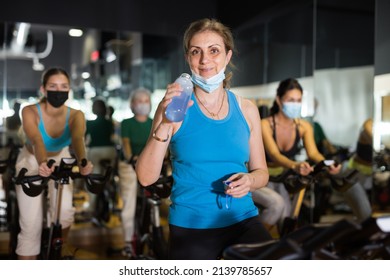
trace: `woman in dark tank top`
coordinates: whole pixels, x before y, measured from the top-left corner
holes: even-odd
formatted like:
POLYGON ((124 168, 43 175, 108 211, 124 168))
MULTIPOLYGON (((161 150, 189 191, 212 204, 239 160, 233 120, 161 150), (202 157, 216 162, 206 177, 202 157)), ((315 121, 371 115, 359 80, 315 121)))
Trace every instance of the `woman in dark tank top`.
MULTIPOLYGON (((300 149, 299 145, 301 138, 299 130, 299 120, 297 120, 295 132, 295 140, 292 147, 287 150, 281 150, 280 153, 286 157, 290 159, 292 159, 299 153, 300 149)), ((272 121, 271 125, 273 132, 273 137, 275 141, 275 143, 277 143, 276 134, 275 120, 275 116, 273 114, 272 116, 272 121)), ((271 157, 266 153, 266 158, 268 165, 271 165, 273 161, 271 157)))
MULTIPOLYGON (((270 110, 270 116, 261 121, 263 139, 267 158, 267 164, 270 175, 277 175, 287 169, 293 169, 296 173, 306 176, 314 169, 306 160, 300 161, 295 158, 299 151, 299 143, 302 139, 305 151, 309 160, 316 163, 326 159, 318 150, 315 143, 313 129, 311 125, 308 121, 301 119, 301 106, 303 90, 297 80, 290 78, 280 82, 274 103, 270 110)), ((291 209, 291 203, 290 196, 285 188, 283 183, 275 183, 269 182, 267 187, 257 190, 253 194, 253 198, 256 203, 262 205, 264 209, 261 214, 261 218, 266 227, 270 229, 275 226, 280 226, 286 217, 290 215, 291 209)), ((335 174, 340 171, 341 166, 332 166, 328 172, 335 174)))

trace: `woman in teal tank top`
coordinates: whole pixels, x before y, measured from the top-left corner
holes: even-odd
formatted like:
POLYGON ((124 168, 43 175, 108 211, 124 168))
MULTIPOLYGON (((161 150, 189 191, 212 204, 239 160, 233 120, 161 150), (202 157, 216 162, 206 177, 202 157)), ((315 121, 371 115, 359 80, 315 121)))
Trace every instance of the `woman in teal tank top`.
POLYGON ((259 220, 258 211, 253 202, 251 193, 255 190, 264 187, 269 180, 261 134, 260 116, 255 104, 234 94, 229 90, 232 73, 225 74, 226 68, 230 63, 234 48, 234 44, 231 31, 221 23, 213 19, 204 19, 191 23, 184 35, 185 56, 191 70, 194 89, 185 118, 182 122, 170 122, 165 116, 165 111, 172 98, 180 93, 180 85, 175 83, 168 85, 166 93, 155 114, 151 133, 144 149, 137 161, 136 172, 141 185, 150 185, 158 179, 166 151, 170 150, 174 183, 172 189, 169 219, 169 259, 219 259, 226 247, 239 243, 254 243, 272 239, 259 220))
MULTIPOLYGON (((51 159, 55 159, 55 166, 60 163, 61 158, 71 157, 69 146, 71 144, 79 166, 80 173, 86 175, 92 172, 93 165, 88 161, 86 166, 81 166, 81 160, 86 158, 84 138, 85 130, 85 120, 84 115, 81 111, 69 108, 64 104, 67 99, 70 88, 70 80, 66 71, 60 68, 52 68, 43 73, 40 90, 44 97, 39 103, 26 106, 22 111, 22 125, 26 138, 26 143, 18 155, 16 166, 17 173, 23 168, 27 168, 29 174, 34 175, 38 174, 47 178, 54 170, 54 166, 49 168, 46 163, 51 159)), ((43 213, 41 195, 37 197, 27 196, 23 191, 21 185, 16 185, 16 191, 19 209, 19 221, 21 229, 18 238, 16 253, 19 259, 36 259, 40 252, 43 213)), ((67 248, 66 243, 67 234, 74 220, 73 195, 73 188, 71 184, 65 186, 62 193, 60 222, 62 226, 64 243, 62 248, 67 248)), ((54 187, 49 185, 49 196, 54 198, 54 187)), ((54 213, 54 202, 50 201, 51 213, 54 213)), ((55 183, 50 179, 49 184, 55 183)))

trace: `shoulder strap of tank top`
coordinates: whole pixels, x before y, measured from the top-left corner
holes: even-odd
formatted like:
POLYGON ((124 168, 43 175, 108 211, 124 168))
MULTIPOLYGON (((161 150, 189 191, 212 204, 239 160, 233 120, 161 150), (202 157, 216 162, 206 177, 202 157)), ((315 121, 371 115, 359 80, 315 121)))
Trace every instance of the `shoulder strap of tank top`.
POLYGON ((70 110, 71 110, 69 106, 68 108, 66 118, 66 122, 65 122, 67 126, 68 124, 68 122, 70 114, 70 110))
POLYGON ((297 136, 300 140, 301 136, 300 138, 299 128, 300 124, 300 119, 294 119, 294 122, 296 126, 296 130, 297 136))
POLYGON ((39 103, 36 103, 37 108, 39 115, 40 119, 42 119, 42 115, 41 108, 39 103))
POLYGON ((273 133, 273 137, 276 143, 276 125, 275 120, 275 116, 273 113, 272 117, 272 121, 271 126, 273 133))

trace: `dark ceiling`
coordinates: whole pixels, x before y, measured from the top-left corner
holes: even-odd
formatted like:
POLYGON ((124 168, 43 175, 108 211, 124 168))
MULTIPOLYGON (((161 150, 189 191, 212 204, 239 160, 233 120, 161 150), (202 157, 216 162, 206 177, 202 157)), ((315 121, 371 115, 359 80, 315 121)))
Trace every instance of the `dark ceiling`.
POLYGON ((374 13, 374 6, 370 0, 263 0, 259 1, 249 0, 201 0, 185 2, 176 0, 91 0, 70 0, 64 1, 38 0, 33 1, 19 0, 5 0, 0 10, 0 21, 17 22, 21 21, 44 24, 63 25, 78 27, 96 28, 106 30, 122 30, 137 31, 147 34, 170 36, 177 36, 191 21, 204 17, 216 17, 233 29, 256 25, 279 15, 306 5, 311 5, 315 1, 320 9, 337 10, 356 13, 374 13))

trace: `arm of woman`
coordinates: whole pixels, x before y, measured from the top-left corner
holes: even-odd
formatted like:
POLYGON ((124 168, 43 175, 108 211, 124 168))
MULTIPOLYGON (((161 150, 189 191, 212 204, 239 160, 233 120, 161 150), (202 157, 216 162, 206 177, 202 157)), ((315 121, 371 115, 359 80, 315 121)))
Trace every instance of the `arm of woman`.
MULTIPOLYGON (((304 120, 301 120, 300 122, 303 132, 302 136, 306 152, 310 160, 315 161, 313 162, 317 163, 325 159, 325 157, 319 152, 315 143, 313 129, 310 123, 304 120)), ((331 165, 327 171, 331 174, 336 174, 340 172, 342 167, 341 164, 337 164, 339 165, 331 165)))
POLYGON ((70 129, 71 133, 71 144, 73 148, 75 156, 79 164, 80 172, 83 176, 91 173, 93 169, 92 162, 88 161, 86 166, 81 166, 81 160, 86 158, 85 137, 86 127, 86 123, 84 115, 81 110, 76 110, 73 117, 69 124, 70 129))
POLYGON ((317 163, 325 159, 323 155, 319 152, 315 143, 314 137, 314 133, 312 125, 308 122, 304 120, 300 119, 300 130, 301 128, 303 142, 308 158, 313 161, 317 163))
POLYGON ((250 154, 248 165, 248 173, 240 173, 232 175, 228 180, 232 182, 228 185, 232 188, 227 190, 227 194, 231 195, 234 197, 240 197, 245 196, 248 192, 252 192, 260 188, 265 187, 268 182, 269 178, 268 170, 266 162, 262 136, 259 111, 258 110, 254 103, 244 98, 242 105, 242 110, 249 126, 250 130, 249 146, 250 154))
POLYGON ((163 115, 165 108, 162 101, 157 108, 154 118, 151 131, 146 144, 140 155, 138 157, 136 164, 136 171, 137 177, 141 185, 146 186, 150 185, 157 181, 161 173, 164 158, 167 152, 173 129, 174 124, 164 121, 163 115))
POLYGON ((23 108, 22 113, 22 120, 23 118, 22 126, 25 134, 27 138, 31 144, 35 156, 39 165, 44 162, 47 162, 47 154, 42 137, 39 131, 38 127, 38 123, 36 113, 34 110, 34 105, 30 105, 23 108))
MULTIPOLYGON (((179 128, 181 126, 181 122, 170 122, 165 116, 165 109, 171 101, 172 97, 180 95, 180 85, 176 83, 167 85, 167 90, 163 99, 159 104, 153 119, 152 128, 149 137, 145 146, 137 160, 136 167, 136 171, 137 177, 141 185, 146 186, 150 185, 157 181, 161 173, 164 159, 166 155, 171 137, 179 128)), ((194 101, 190 100, 187 106, 192 106, 194 101)))
POLYGON ((372 142, 373 134, 373 124, 372 119, 369 119, 364 122, 363 127, 364 130, 367 134, 369 142, 372 142))

